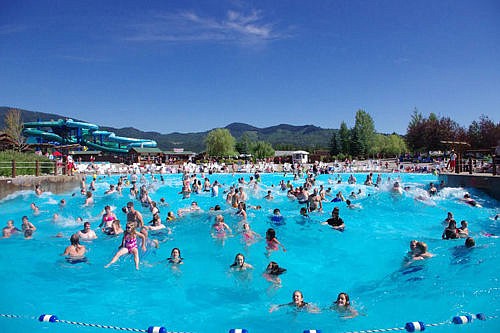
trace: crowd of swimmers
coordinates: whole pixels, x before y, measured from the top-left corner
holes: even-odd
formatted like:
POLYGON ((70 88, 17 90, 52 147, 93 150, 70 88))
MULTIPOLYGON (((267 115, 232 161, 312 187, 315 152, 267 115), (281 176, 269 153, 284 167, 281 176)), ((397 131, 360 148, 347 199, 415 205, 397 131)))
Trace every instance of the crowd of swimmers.
MULTIPOLYGON (((104 194, 121 193, 125 188, 129 188, 129 195, 131 199, 121 211, 127 216, 124 228, 109 204, 104 207, 99 229, 103 234, 111 236, 121 236, 119 247, 110 260, 104 267, 108 268, 124 256, 132 255, 136 269, 140 268, 140 249, 145 252, 147 247, 159 247, 158 239, 150 239, 150 232, 162 231, 168 234, 172 232, 162 221, 159 207, 169 206, 164 197, 157 202, 150 197, 144 174, 120 177, 116 185, 111 184, 104 194), (135 209, 134 202, 148 208, 152 217, 149 223, 145 223, 142 213, 135 209), (138 181, 142 184, 139 188, 138 181)), ((289 199, 297 201, 300 206, 300 216, 307 219, 310 212, 323 212, 323 202, 345 203, 348 209, 362 209, 361 204, 351 202, 364 194, 360 188, 357 193, 352 191, 347 200, 341 191, 333 194, 331 187, 326 188, 322 185, 316 186, 315 173, 297 174, 294 179, 305 179, 301 186, 294 187, 291 182, 282 180, 278 186, 279 190, 286 192, 289 199)), ((247 189, 259 190, 260 176, 257 172, 247 182, 243 177, 239 178, 237 184, 224 188, 225 201, 227 205, 236 209, 235 215, 242 219, 237 228, 247 246, 261 239, 260 235, 252 230, 247 215, 247 209, 261 210, 261 206, 247 206, 249 195, 247 189)), ((86 247, 80 244, 80 240, 90 241, 98 237, 88 222, 83 222, 83 229, 71 235, 69 244, 62 254, 72 263, 86 262, 86 247)), ((223 185, 215 181, 211 183, 208 177, 202 176, 203 182, 194 174, 184 174, 180 194, 184 200, 202 192, 210 192, 212 197, 217 197, 223 185)), ((265 236, 265 245, 267 259, 275 251, 287 251, 276 235, 276 227, 287 223, 279 208, 275 208, 269 222, 272 227, 267 230, 265 236)), ((458 229, 451 211, 445 220, 446 227, 442 235, 443 239, 466 238, 466 247, 474 247, 475 241, 469 236, 468 223, 464 219, 458 229)), ((225 221, 219 204, 209 210, 215 212, 214 222, 211 226, 210 235, 222 243, 227 237, 235 232, 225 221)), ((312 303, 305 302, 301 290, 295 290, 292 296, 292 302, 278 305, 272 306, 270 312, 286 307, 318 313, 321 309, 312 303)), ((9 220, 3 230, 3 237, 7 238, 17 233, 23 233, 25 238, 31 238, 37 228, 23 215, 21 230, 15 227, 13 220, 9 220)), ((433 257, 424 241, 411 240, 407 257, 409 262, 428 259, 433 257)), ((347 293, 341 292, 330 308, 341 313, 344 318, 356 317, 359 313, 352 307, 347 293)), ((280 275, 288 271, 271 260, 263 272, 263 277, 277 287, 281 286, 280 275)), ((93 194, 96 189, 96 175, 87 186, 85 177, 81 177, 80 190, 84 200, 83 206, 91 206, 95 204, 93 194)), ((336 205, 331 212, 331 216, 321 223, 343 233, 346 227, 344 221, 340 216, 340 208, 336 205)), ((187 214, 203 211, 194 200, 189 207, 179 209, 176 214, 169 210, 164 221, 171 222, 187 214)), ((239 252, 229 267, 231 271, 246 271, 254 268, 251 264, 247 263, 243 254, 239 252)), ((184 261, 179 248, 173 248, 166 262, 177 269, 184 261)), ((364 181, 365 186, 382 186, 382 178, 379 174, 374 182, 371 172, 364 181)), ((410 189, 401 186, 397 178, 392 184, 390 191, 399 195, 410 189)), ((431 183, 427 189, 428 196, 435 196, 444 186, 443 182, 437 186, 431 183)), ((467 192, 462 201, 476 207, 476 203, 467 192)), ((268 190, 263 200, 272 201, 274 198, 272 190, 268 190)), ((346 182, 356 185, 357 179, 351 174, 346 182)), ((35 216, 39 213, 39 208, 34 203, 30 206, 35 216)), ((340 183, 342 180, 340 174, 336 180, 329 179, 329 183, 340 183)), ((38 185, 35 190, 36 195, 41 195, 44 191, 38 185)), ((60 206, 67 204, 62 198, 60 206)), ((164 182, 163 175, 158 180, 164 182)), ((153 181, 159 181, 152 175, 153 181)))

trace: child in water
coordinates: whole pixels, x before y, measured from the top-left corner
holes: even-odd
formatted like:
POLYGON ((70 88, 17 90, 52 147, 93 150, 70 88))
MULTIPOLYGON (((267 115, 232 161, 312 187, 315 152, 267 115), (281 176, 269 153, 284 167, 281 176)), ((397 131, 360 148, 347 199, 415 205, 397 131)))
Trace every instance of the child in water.
POLYGON ((276 237, 276 233, 274 229, 270 228, 269 228, 266 233, 266 246, 267 254, 265 255, 269 256, 270 255, 272 251, 276 251, 279 250, 279 246, 281 246, 283 250, 283 252, 287 252, 285 248, 279 241, 276 237))
POLYGON ((342 292, 338 294, 337 299, 333 304, 330 309, 337 311, 341 317, 347 319, 357 317, 358 313, 355 309, 351 307, 349 297, 350 296, 346 293, 342 292))

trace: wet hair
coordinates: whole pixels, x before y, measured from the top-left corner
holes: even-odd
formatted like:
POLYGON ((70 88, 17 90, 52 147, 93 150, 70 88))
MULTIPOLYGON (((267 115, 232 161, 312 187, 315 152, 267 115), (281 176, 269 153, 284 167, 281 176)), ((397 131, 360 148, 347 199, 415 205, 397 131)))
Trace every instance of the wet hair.
POLYGON ((172 256, 174 251, 177 250, 179 253, 179 258, 181 258, 181 252, 179 248, 176 247, 172 249, 171 252, 171 258, 172 256))
POLYGON ((285 268, 279 267, 278 263, 271 261, 268 265, 266 269, 266 272, 271 275, 278 275, 282 274, 287 271, 286 270, 285 268))
POLYGON ((271 240, 271 239, 275 238, 276 234, 275 230, 273 228, 269 228, 266 232, 266 238, 267 240, 271 240))
POLYGON ((341 295, 344 295, 346 300, 346 307, 349 306, 350 306, 350 302, 349 295, 347 293, 343 292, 342 292, 338 294, 337 299, 337 300, 333 303, 338 304, 338 301, 341 295))
POLYGON ((416 248, 420 250, 422 253, 426 253, 428 248, 427 244, 424 242, 418 241, 416 244, 416 248))
POLYGON ((348 198, 346 201, 347 206, 348 205, 352 204, 351 203, 351 202, 348 198))
POLYGON ((474 247, 475 245, 475 241, 472 237, 468 237, 465 242, 465 246, 468 248, 474 247))
POLYGON ((243 254, 241 253, 237 253, 239 254, 236 254, 233 264, 230 265, 230 267, 236 267, 241 266, 237 263, 237 259, 240 255, 243 259, 243 265, 245 261, 245 258, 243 254))
POLYGON ((279 208, 275 208, 273 211, 273 214, 277 214, 280 213, 280 209, 279 208))
POLYGON ((80 237, 79 236, 76 232, 75 234, 73 234, 70 238, 71 245, 77 246, 80 245, 79 242, 80 237))
POLYGON ((215 205, 214 210, 216 211, 221 210, 221 209, 220 205, 216 204, 218 205, 215 205))

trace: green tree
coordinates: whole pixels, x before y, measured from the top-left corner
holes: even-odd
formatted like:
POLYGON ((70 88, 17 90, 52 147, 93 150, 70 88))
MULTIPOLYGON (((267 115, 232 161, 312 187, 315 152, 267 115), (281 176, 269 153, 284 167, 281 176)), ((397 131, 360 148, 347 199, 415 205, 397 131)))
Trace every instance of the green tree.
POLYGON ((340 126, 339 133, 339 139, 340 143, 341 151, 344 154, 349 154, 350 152, 351 132, 344 121, 342 121, 340 126))
POLYGON ((330 154, 334 156, 338 155, 341 151, 340 141, 338 136, 337 132, 334 132, 332 135, 330 143, 330 154))
POLYGON ((399 155, 407 151, 407 147, 402 137, 396 134, 391 134, 390 136, 386 137, 385 153, 389 156, 399 155))
POLYGON ((262 159, 272 157, 274 157, 275 153, 275 152, 270 143, 263 141, 259 141, 252 145, 251 150, 253 156, 257 159, 262 159))
POLYGON ((495 147, 500 139, 500 123, 496 124, 492 121, 485 115, 480 115, 479 122, 475 121, 472 122, 467 132, 467 139, 473 148, 491 149, 491 147, 495 147))
POLYGON ((350 154, 353 156, 359 156, 363 155, 363 145, 360 138, 357 128, 353 128, 350 135, 351 139, 350 146, 350 154))
POLYGON ((374 142, 375 133, 375 129, 374 122, 371 116, 365 111, 360 109, 356 113, 355 120, 355 124, 353 129, 359 139, 360 155, 367 155, 372 152, 370 148, 374 142))
POLYGON ((240 139, 236 142, 236 150, 241 154, 250 154, 251 152, 251 146, 256 142, 258 137, 256 132, 252 131, 251 132, 247 131, 245 131, 242 135, 240 139))
POLYGON ((25 137, 23 135, 24 124, 22 120, 21 113, 20 109, 9 109, 5 115, 4 121, 5 125, 4 132, 12 139, 15 144, 14 150, 21 151, 26 147, 25 141, 25 137))
POLYGON ((425 126, 424 121, 423 115, 415 108, 414 110, 407 128, 406 141, 410 147, 414 151, 418 151, 422 150, 423 146, 422 136, 424 127, 425 126))
POLYGON ((228 129, 219 128, 213 130, 208 133, 206 139, 205 137, 206 150, 209 156, 218 157, 233 156, 237 154, 235 150, 235 139, 231 134, 228 129))

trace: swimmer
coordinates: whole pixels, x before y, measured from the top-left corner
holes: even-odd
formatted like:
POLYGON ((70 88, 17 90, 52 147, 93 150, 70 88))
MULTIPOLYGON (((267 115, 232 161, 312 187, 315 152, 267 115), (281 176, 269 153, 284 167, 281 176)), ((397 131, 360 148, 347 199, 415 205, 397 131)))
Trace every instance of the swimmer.
POLYGON ((461 223, 461 227, 458 228, 458 237, 461 238, 467 238, 469 237, 468 222, 464 220, 462 220, 461 223))
POLYGON ((243 237, 243 241, 246 245, 250 245, 258 240, 261 236, 257 233, 252 230, 251 229, 249 224, 247 223, 243 223, 242 227, 243 231, 241 233, 243 237))
POLYGON ((128 224, 127 227, 118 250, 112 260, 104 267, 107 268, 118 260, 122 256, 128 254, 132 254, 134 257, 135 266, 138 271, 139 267, 139 262, 140 264, 139 253, 137 243, 137 237, 142 238, 142 250, 146 252, 146 247, 145 245, 146 241, 146 237, 141 233, 136 230, 134 224, 128 224))
POLYGON ((285 248, 279 241, 276 237, 276 233, 274 229, 270 228, 266 231, 266 248, 267 252, 266 255, 268 256, 270 255, 272 251, 276 251, 279 250, 279 246, 281 246, 283 251, 283 252, 287 252, 285 248))
POLYGON ((33 231, 32 229, 28 229, 24 231, 24 238, 27 239, 32 239, 33 231))
POLYGON ((343 232, 345 229, 345 224, 342 218, 339 217, 339 209, 340 208, 336 207, 332 210, 332 217, 330 218, 326 221, 321 224, 325 225, 329 225, 334 229, 343 232))
POLYGON ((273 211, 273 214, 270 219, 271 220, 271 224, 274 225, 278 226, 279 225, 284 225, 285 223, 284 217, 282 216, 279 208, 275 208, 273 211))
POLYGON ((182 208, 177 211, 178 215, 180 218, 183 214, 188 213, 198 212, 202 212, 201 208, 198 205, 196 201, 194 201, 190 204, 192 205, 188 208, 182 208))
POLYGON ((116 193, 115 185, 111 184, 109 185, 109 189, 104 192, 105 195, 112 194, 112 193, 116 193))
POLYGON ((293 308, 297 310, 304 310, 311 313, 318 313, 320 312, 318 307, 313 304, 305 302, 303 296, 302 292, 298 290, 297 290, 293 292, 292 297, 292 302, 284 304, 277 305, 273 305, 270 309, 269 312, 273 312, 277 310, 282 307, 288 306, 293 308))
POLYGON ((331 307, 332 310, 336 311, 340 314, 342 318, 347 319, 353 318, 357 316, 358 312, 352 307, 350 303, 349 296, 347 293, 343 292, 339 293, 336 300, 331 307))
POLYGON ((224 222, 224 217, 220 214, 216 216, 216 220, 214 224, 212 226, 211 234, 213 238, 222 239, 226 238, 226 232, 232 233, 232 231, 230 227, 224 222))
POLYGON ((85 222, 84 224, 84 228, 77 233, 80 239, 85 240, 92 240, 97 239, 97 235, 96 235, 95 231, 92 230, 89 222, 85 222))
POLYGON ((120 220, 116 219, 112 222, 111 228, 105 229, 103 227, 103 232, 107 234, 107 235, 111 235, 115 236, 123 233, 124 232, 121 226, 120 220))
POLYGON ((471 206, 476 207, 476 206, 480 207, 474 199, 472 199, 469 193, 465 193, 463 197, 464 198, 460 200, 465 203, 470 205, 471 206))
POLYGON ((456 226, 456 221, 451 219, 448 225, 444 230, 442 235, 442 239, 447 239, 445 240, 452 239, 457 239, 458 237, 458 230, 456 226))
POLYGON ((424 242, 418 241, 415 245, 415 250, 414 248, 412 260, 422 260, 430 258, 434 256, 433 254, 428 252, 428 247, 426 243, 424 242))
POLYGON ((32 210, 34 215, 38 215, 40 212, 39 208, 35 203, 31 203, 30 207, 31 207, 32 210))
POLYGON ((168 263, 173 265, 174 266, 184 264, 183 259, 181 256, 181 253, 179 248, 174 248, 171 250, 171 254, 169 258, 167 258, 167 261, 168 263))
POLYGON ((263 276, 267 281, 271 282, 276 286, 280 286, 281 284, 281 280, 278 276, 286 272, 286 269, 279 266, 277 262, 271 261, 267 266, 265 272, 264 271, 263 276))
POLYGON ((167 221, 174 221, 176 218, 174 212, 170 211, 167 214, 167 221))
POLYGON ((111 211, 111 207, 107 204, 104 208, 104 213, 102 217, 101 222, 99 225, 99 228, 102 228, 103 232, 107 233, 107 229, 108 230, 112 228, 113 221, 117 219, 117 216, 111 211))
POLYGON ((236 215, 241 216, 241 217, 243 221, 247 219, 246 207, 246 203, 241 201, 238 204, 238 212, 237 210, 236 215))
POLYGON ((253 269, 253 266, 245 262, 245 258, 243 254, 239 253, 235 256, 235 258, 233 264, 230 265, 231 272, 232 271, 243 271, 249 269, 253 269))
POLYGON ((2 234, 3 238, 8 238, 12 235, 21 232, 21 230, 14 226, 14 221, 12 220, 8 220, 6 225, 7 226, 2 229, 2 234))
POLYGON ((35 193, 38 197, 39 196, 44 192, 41 186, 42 185, 37 184, 36 186, 35 184, 35 193))
POLYGON ((269 191, 268 189, 267 194, 265 197, 264 195, 264 199, 269 200, 271 200, 275 198, 273 197, 270 189, 269 191))
POLYGON ((86 198, 84 204, 84 206, 90 206, 94 204, 94 202, 93 195, 91 191, 87 191, 86 194, 86 198))
POLYGON ((454 217, 452 212, 447 212, 447 216, 443 222, 446 225, 448 225, 451 220, 454 220, 454 217))
POLYGON ((346 203, 347 207, 350 209, 361 209, 362 207, 358 204, 354 204, 348 199, 347 198, 346 203))
POLYGON ((22 219, 22 231, 25 232, 27 230, 32 230, 30 231, 34 232, 38 229, 29 221, 27 216, 23 216, 22 219))
POLYGON ((309 216, 306 208, 305 207, 301 207, 299 212, 300 216, 302 216, 304 218, 309 218, 309 216))
POLYGON ((127 215, 127 225, 132 224, 133 224, 135 228, 140 229, 144 226, 144 222, 142 214, 139 211, 135 210, 133 202, 131 202, 131 201, 127 203, 126 209, 125 211, 127 215))
POLYGON ((81 245, 79 242, 80 237, 75 233, 70 237, 70 241, 71 245, 67 246, 63 254, 62 255, 66 256, 69 262, 70 261, 77 260, 82 261, 85 255, 86 251, 86 250, 85 246, 81 245))
POLYGON ((466 241, 465 242, 465 247, 467 248, 471 248, 475 246, 475 240, 471 237, 467 237, 466 241))

